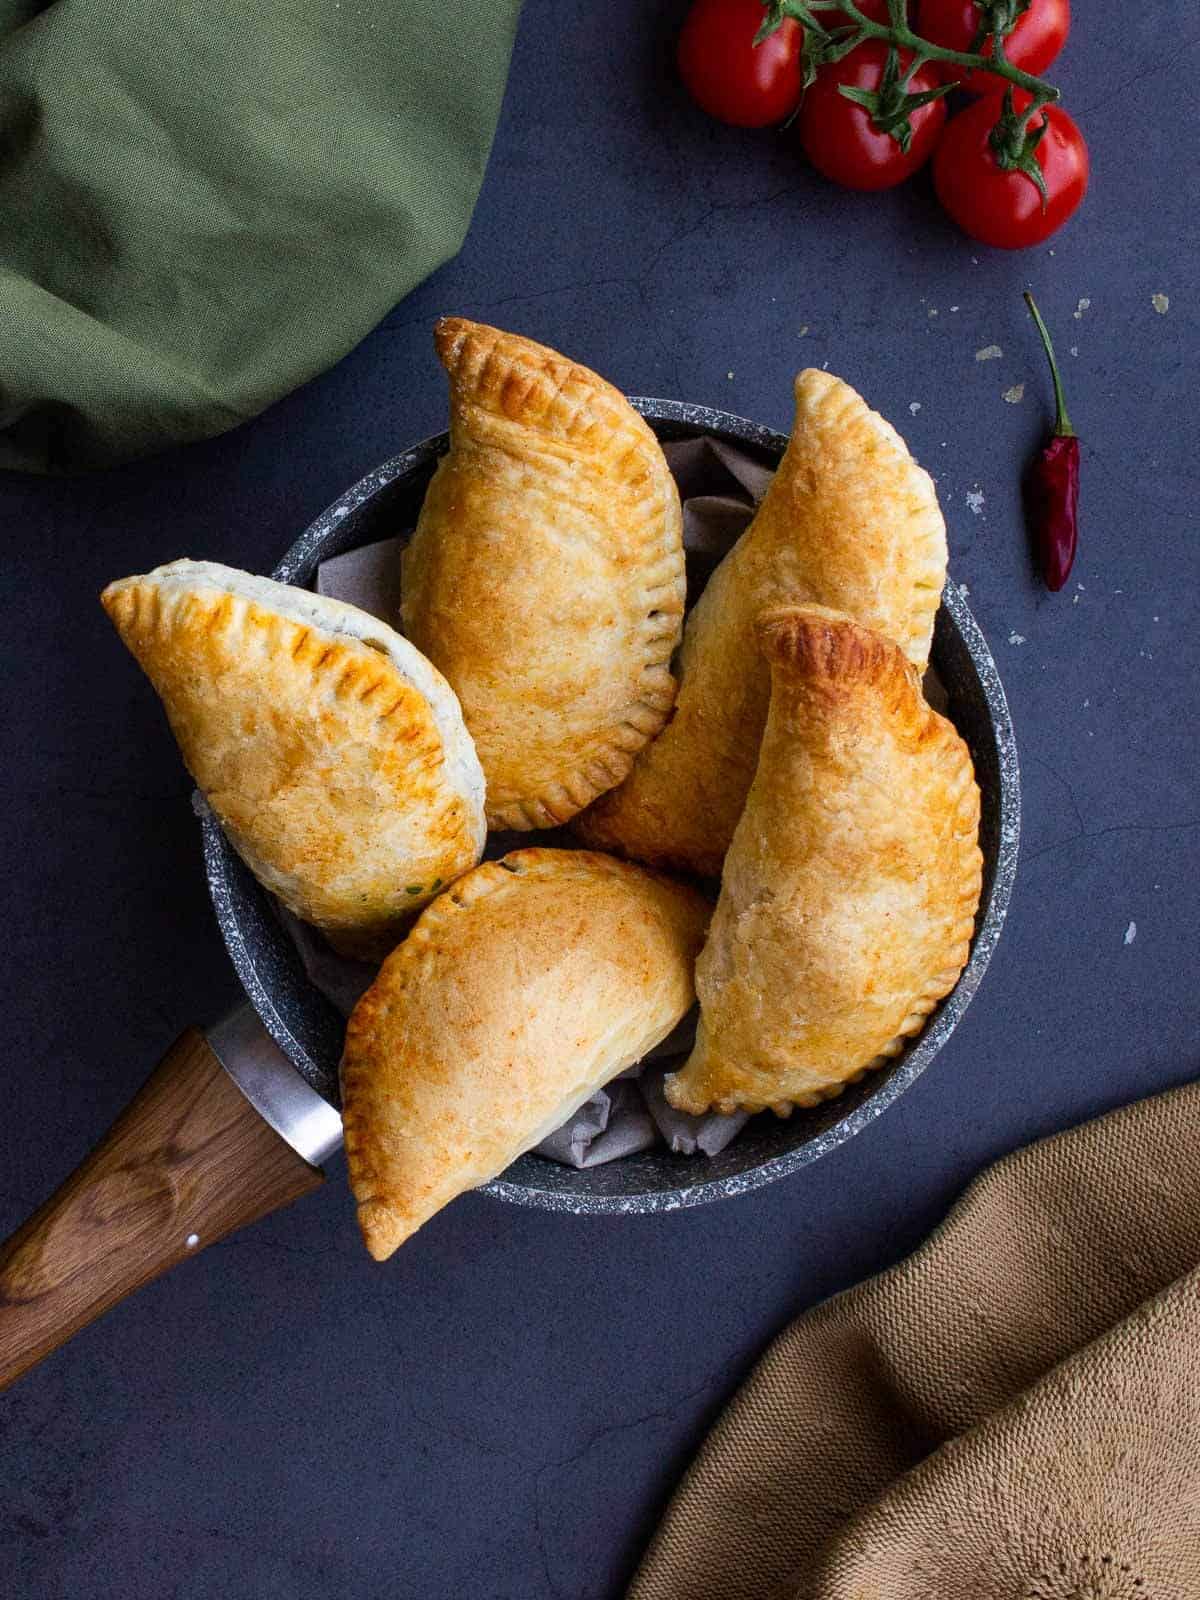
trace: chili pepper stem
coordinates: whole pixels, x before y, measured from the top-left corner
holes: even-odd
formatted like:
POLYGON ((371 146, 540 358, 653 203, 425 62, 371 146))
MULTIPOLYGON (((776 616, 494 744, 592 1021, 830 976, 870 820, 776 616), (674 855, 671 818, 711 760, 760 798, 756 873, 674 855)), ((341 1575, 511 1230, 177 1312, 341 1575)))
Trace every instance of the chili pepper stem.
POLYGON ((1056 402, 1056 418, 1054 432, 1058 437, 1075 437, 1075 432, 1069 419, 1059 370, 1050 334, 1031 293, 1025 290, 1024 298, 1039 333, 1050 367, 1056 402))

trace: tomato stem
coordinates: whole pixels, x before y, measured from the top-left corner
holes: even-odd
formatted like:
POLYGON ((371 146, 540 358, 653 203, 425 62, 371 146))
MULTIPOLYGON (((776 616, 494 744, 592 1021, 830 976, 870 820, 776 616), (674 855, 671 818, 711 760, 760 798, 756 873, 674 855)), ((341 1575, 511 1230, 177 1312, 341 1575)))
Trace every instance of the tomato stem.
POLYGON ((1045 81, 1013 65, 1005 55, 998 36, 992 36, 994 55, 957 51, 936 44, 918 35, 908 24, 902 5, 889 0, 889 23, 880 23, 865 15, 853 0, 826 0, 825 10, 834 5, 855 27, 849 38, 837 36, 814 13, 812 0, 762 0, 767 15, 758 37, 766 37, 786 16, 798 20, 806 30, 806 40, 814 39, 819 49, 827 40, 836 51, 838 60, 851 48, 869 39, 879 40, 899 49, 916 53, 923 63, 932 60, 992 74, 1030 93, 1034 102, 1025 114, 1023 121, 1046 104, 1061 99, 1060 91, 1045 81))

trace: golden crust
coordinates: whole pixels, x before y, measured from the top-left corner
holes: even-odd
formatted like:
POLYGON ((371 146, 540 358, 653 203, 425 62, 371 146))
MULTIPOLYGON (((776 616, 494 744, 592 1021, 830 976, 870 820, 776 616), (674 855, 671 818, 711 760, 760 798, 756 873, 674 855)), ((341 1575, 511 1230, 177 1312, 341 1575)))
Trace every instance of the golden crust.
POLYGON ((481 775, 449 688, 409 644, 365 612, 209 563, 180 563, 110 585, 101 598, 107 612, 160 695, 185 763, 235 847, 259 880, 298 916, 320 928, 343 953, 376 960, 392 948, 420 906, 479 859, 484 839, 481 775), (391 658, 409 663, 423 690, 391 658))
POLYGON ((451 444, 429 487, 413 539, 403 557, 403 629, 456 688, 487 779, 488 820, 491 827, 527 829, 561 823, 626 776, 638 751, 661 729, 674 701, 675 683, 668 666, 680 637, 685 591, 681 511, 674 483, 654 434, 618 391, 588 370, 529 340, 459 318, 443 318, 434 338, 451 383, 451 444))
POLYGON ((719 567, 688 618, 678 668, 679 690, 672 722, 637 761, 626 783, 600 800, 576 825, 585 842, 653 863, 717 876, 752 781, 769 694, 768 674, 754 647, 754 619, 768 607, 808 603, 834 607, 897 642, 916 665, 925 667, 947 562, 945 530, 931 479, 911 458, 900 436, 845 383, 828 373, 807 369, 795 380, 796 414, 792 438, 753 523, 719 567))
POLYGON ((721 894, 696 977, 702 1016, 693 1053, 680 1072, 666 1079, 666 1096, 676 1108, 689 1112, 775 1109, 779 1114, 829 1098, 900 1050, 956 981, 967 959, 982 883, 978 793, 969 752, 953 726, 925 704, 916 671, 894 644, 826 607, 805 607, 768 613, 757 630, 772 682, 770 709, 753 786, 726 858, 721 894))
POLYGON ((482 864, 431 905, 386 963, 350 1018, 341 1070, 345 1139, 350 1179, 367 1248, 381 1260, 453 1197, 492 1178, 561 1123, 598 1088, 636 1061, 668 1033, 693 1004, 693 967, 711 908, 696 891, 636 867, 588 852, 534 848, 482 864))

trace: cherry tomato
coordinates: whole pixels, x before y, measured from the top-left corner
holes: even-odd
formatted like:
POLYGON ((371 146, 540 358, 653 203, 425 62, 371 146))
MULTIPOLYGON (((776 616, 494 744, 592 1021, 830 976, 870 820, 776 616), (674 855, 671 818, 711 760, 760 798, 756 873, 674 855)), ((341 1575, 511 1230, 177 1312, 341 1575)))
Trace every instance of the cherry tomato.
MULTIPOLYGON (((912 140, 907 154, 892 135, 875 128, 868 110, 839 94, 839 83, 876 91, 880 86, 888 54, 886 44, 868 40, 841 61, 822 68, 804 96, 798 121, 800 142, 813 165, 827 177, 848 188, 869 191, 886 189, 906 180, 928 160, 946 122, 946 107, 940 99, 912 112, 912 140)), ((907 87, 910 92, 922 92, 939 87, 937 75, 927 65, 914 74, 907 87)))
MULTIPOLYGON (((971 238, 996 247, 1014 249, 1036 244, 1050 236, 1074 213, 1086 193, 1089 171, 1088 148, 1075 122, 1056 104, 1048 105, 1031 120, 1033 128, 1043 121, 1049 124, 1035 151, 1048 192, 1046 207, 1032 178, 1019 170, 1002 170, 990 142, 991 130, 1003 112, 1003 96, 995 95, 977 100, 948 123, 933 161, 933 178, 939 201, 952 218, 971 238)), ((1030 96, 1018 91, 1014 100, 1018 112, 1029 104, 1030 96)))
MULTIPOLYGON (((1012 64, 1034 75, 1042 75, 1060 53, 1070 29, 1070 0, 1032 0, 1029 9, 1020 15, 1012 31, 1005 39, 1005 55, 1012 64)), ((918 33, 944 48, 966 52, 974 49, 983 14, 973 0, 921 0, 918 33)), ((939 68, 944 81, 957 81, 962 88, 972 93, 997 93, 998 81, 991 73, 966 71, 949 63, 940 63, 939 68)), ((982 45, 982 54, 992 54, 992 41, 990 37, 982 45)))
POLYGON ((775 32, 756 47, 753 40, 766 15, 761 0, 695 0, 684 22, 677 49, 678 68, 684 84, 697 104, 712 117, 737 126, 760 127, 783 122, 794 112, 801 96, 800 54, 803 30, 794 19, 785 19, 775 32))

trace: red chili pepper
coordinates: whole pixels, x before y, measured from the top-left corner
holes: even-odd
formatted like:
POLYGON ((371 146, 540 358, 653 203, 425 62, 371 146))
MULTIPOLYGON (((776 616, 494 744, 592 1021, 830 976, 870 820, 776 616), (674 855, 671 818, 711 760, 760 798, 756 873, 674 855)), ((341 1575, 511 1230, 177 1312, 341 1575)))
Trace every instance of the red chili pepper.
POLYGON ((1080 443, 1070 423, 1050 335, 1031 294, 1026 292, 1024 297, 1038 329, 1050 366, 1056 401, 1056 419, 1052 437, 1032 463, 1026 481, 1027 514, 1040 569, 1047 588, 1056 593, 1064 587, 1071 570, 1077 548, 1080 443))

